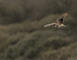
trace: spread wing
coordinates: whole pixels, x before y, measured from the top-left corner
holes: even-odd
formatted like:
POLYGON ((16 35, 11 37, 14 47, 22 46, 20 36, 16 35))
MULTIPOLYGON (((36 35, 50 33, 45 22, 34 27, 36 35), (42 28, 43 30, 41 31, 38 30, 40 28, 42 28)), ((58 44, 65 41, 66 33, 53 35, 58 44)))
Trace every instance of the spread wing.
POLYGON ((69 14, 67 12, 63 14, 57 19, 57 23, 60 24, 64 23, 63 22, 64 17, 65 17, 69 14))
POLYGON ((62 24, 63 22, 64 16, 60 16, 62 17, 60 17, 55 21, 59 24, 62 24))
POLYGON ((50 23, 52 24, 47 24, 43 26, 46 27, 52 26, 57 24, 55 23, 50 23))

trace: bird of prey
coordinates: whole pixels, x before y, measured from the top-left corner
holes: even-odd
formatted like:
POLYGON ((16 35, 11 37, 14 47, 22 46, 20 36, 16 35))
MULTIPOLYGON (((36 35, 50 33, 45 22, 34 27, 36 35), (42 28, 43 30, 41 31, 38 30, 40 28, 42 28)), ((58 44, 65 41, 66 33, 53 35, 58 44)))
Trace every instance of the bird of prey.
POLYGON ((53 27, 60 28, 65 26, 63 23, 64 16, 65 18, 67 15, 67 13, 63 13, 65 14, 61 14, 63 15, 61 16, 57 19, 55 23, 52 23, 44 25, 44 27, 55 26, 53 27))

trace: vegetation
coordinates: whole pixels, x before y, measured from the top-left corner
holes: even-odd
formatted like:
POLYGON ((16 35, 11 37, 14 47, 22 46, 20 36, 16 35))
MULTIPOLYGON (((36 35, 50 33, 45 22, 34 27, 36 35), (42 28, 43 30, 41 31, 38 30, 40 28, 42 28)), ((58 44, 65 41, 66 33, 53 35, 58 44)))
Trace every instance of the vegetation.
POLYGON ((0 0, 0 60, 77 60, 77 33, 76 35, 77 29, 77 20, 76 22, 77 16, 77 10, 76 6, 77 6, 76 0, 0 0), (42 27, 46 24, 53 22, 55 22, 58 17, 65 12, 67 12, 69 15, 65 18, 64 22, 65 22, 66 27, 63 27, 59 29, 54 27, 46 27, 48 28, 42 27))
POLYGON ((47 23, 53 22, 57 19, 56 18, 60 16, 61 15, 58 14, 54 15, 50 15, 38 21, 37 20, 35 21, 25 21, 21 23, 11 24, 6 26, 4 25, 0 26, 0 60, 72 60, 70 59, 76 60, 77 44, 77 39, 76 41, 77 37, 76 30, 77 29, 74 24, 75 24, 74 19, 70 15, 66 18, 65 19, 65 23, 67 26, 67 27, 59 29, 52 27, 44 28, 43 25, 47 23))
POLYGON ((41 1, 37 0, 9 0, 11 1, 7 0, 0 0, 0 24, 9 24, 17 22, 21 22, 25 20, 33 20, 31 21, 35 20, 39 20, 44 17, 49 15, 50 14, 57 14, 65 12, 69 12, 72 16, 76 18, 77 14, 77 10, 76 5, 77 7, 76 2, 76 0, 39 0, 41 1))

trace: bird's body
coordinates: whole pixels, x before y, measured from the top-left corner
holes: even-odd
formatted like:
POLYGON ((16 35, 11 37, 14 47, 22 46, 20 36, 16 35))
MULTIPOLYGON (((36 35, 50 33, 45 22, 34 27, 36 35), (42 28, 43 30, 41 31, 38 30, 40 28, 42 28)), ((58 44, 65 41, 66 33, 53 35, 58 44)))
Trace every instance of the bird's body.
POLYGON ((56 20, 56 23, 52 23, 44 25, 44 27, 53 26, 57 28, 60 28, 65 26, 63 23, 63 19, 66 15, 67 17, 67 13, 64 13, 61 17, 56 20))

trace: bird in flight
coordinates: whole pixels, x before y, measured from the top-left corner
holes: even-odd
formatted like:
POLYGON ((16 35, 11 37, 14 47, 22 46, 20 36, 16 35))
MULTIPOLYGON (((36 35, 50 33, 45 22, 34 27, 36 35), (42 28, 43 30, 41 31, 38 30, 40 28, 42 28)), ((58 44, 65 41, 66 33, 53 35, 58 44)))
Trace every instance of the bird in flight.
POLYGON ((63 14, 61 15, 63 16, 61 16, 57 19, 55 23, 52 23, 44 25, 44 27, 55 26, 53 27, 60 28, 65 26, 63 23, 63 19, 69 14, 65 13, 63 14))

